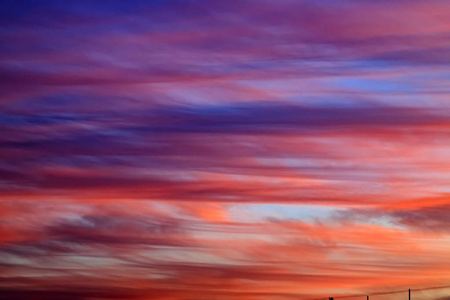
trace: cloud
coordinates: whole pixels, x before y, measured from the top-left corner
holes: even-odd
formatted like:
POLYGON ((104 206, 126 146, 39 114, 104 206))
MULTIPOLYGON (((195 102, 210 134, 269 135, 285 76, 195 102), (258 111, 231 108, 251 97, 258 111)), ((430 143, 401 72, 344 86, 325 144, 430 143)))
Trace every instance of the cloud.
MULTIPOLYGON (((445 234, 448 230, 448 218, 446 217, 449 208, 447 204, 435 206, 432 203, 425 206, 414 206, 414 202, 412 202, 410 207, 405 207, 402 209, 391 209, 387 210, 374 208, 368 209, 352 209, 340 211, 336 214, 337 220, 351 220, 359 222, 377 222, 377 220, 383 220, 388 223, 402 226, 411 230, 445 234)), ((445 198, 446 202, 445 203, 449 201, 445 198)))
MULTIPOLYGON (((312 160, 299 168, 307 177, 316 179, 355 178, 359 167, 351 167, 348 163, 338 166, 337 162, 347 159, 338 147, 330 151, 322 139, 338 144, 345 138, 351 139, 353 135, 367 137, 367 144, 372 139, 379 139, 378 135, 402 139, 407 137, 405 130, 419 133, 431 130, 431 134, 445 130, 448 120, 442 111, 382 106, 342 107, 308 107, 292 104, 280 104, 268 102, 213 106, 158 106, 153 109, 118 111, 77 112, 70 102, 62 100, 60 110, 40 115, 32 115, 28 112, 3 117, 3 122, 9 129, 3 137, 2 148, 5 154, 4 173, 9 174, 3 190, 8 194, 20 188, 24 192, 29 185, 31 193, 35 190, 102 190, 114 186, 117 191, 133 189, 146 195, 148 190, 163 191, 167 186, 174 191, 178 190, 188 198, 190 191, 184 189, 204 190, 195 171, 212 171, 233 174, 275 176, 275 174, 291 177, 298 176, 295 155, 312 160), (176 170, 185 172, 184 177, 168 179, 163 170, 169 174, 176 170), (262 162, 286 157, 286 166, 262 162), (325 166, 318 162, 314 162, 318 157, 336 161, 325 166), (267 142, 272 139, 291 148, 276 147, 267 142), (146 168, 155 168, 161 171, 154 174, 146 168), (233 152, 225 151, 231 146, 235 148, 233 152), (195 188, 195 182, 199 182, 199 188, 195 188), (254 135, 249 141, 247 135, 254 135), (13 166, 17 162, 21 167, 13 166)), ((227 179, 225 175, 216 188, 206 188, 205 193, 225 192, 227 179)), ((348 150, 357 152, 358 145, 347 144, 348 150)), ((36 111, 56 106, 44 103, 36 111)), ((394 144, 393 154, 403 149, 394 144)))
MULTIPOLYGON (((449 119, 448 88, 449 10, 447 1, 294 1, 163 1, 101 2, 84 0, 70 3, 6 1, 0 12, 0 222, 0 292, 5 299, 310 299, 322 296, 372 293, 436 286, 449 279, 448 238, 448 135, 449 119), (325 207, 307 218, 311 205, 325 207), (246 203, 259 208, 248 210, 246 203), (274 207, 284 208, 267 214, 274 207)), ((445 291, 430 290, 426 299, 444 298, 445 291)))
POLYGON ((449 208, 448 204, 446 206, 424 207, 426 208, 411 210, 399 210, 390 212, 391 217, 400 224, 420 230, 427 230, 439 232, 448 232, 449 225, 449 221, 447 217, 449 208))

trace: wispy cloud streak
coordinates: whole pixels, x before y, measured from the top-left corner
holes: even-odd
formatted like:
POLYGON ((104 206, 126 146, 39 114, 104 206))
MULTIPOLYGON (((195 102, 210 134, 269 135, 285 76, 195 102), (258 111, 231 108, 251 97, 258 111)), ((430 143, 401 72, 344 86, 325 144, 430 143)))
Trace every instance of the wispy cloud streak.
MULTIPOLYGON (((450 264, 449 207, 449 142, 450 10, 447 1, 329 1, 130 1, 81 1, 71 3, 3 1, 0 17, 0 299, 310 299, 320 297, 384 292, 448 285, 450 264)), ((448 289, 423 291, 426 299, 445 299, 448 289)), ((380 294, 377 299, 393 299, 380 294)))

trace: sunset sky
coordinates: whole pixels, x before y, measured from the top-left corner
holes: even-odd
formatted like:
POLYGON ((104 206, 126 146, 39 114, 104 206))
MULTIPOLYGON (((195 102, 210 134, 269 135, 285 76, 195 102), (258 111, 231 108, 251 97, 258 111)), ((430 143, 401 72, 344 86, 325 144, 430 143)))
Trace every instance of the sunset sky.
POLYGON ((278 0, 33 1, 0 0, 0 300, 295 300, 327 299, 332 296, 378 294, 370 300, 406 300, 411 288, 414 300, 450 300, 450 6, 448 0, 278 0), (397 294, 380 294, 391 291, 405 291, 397 294))

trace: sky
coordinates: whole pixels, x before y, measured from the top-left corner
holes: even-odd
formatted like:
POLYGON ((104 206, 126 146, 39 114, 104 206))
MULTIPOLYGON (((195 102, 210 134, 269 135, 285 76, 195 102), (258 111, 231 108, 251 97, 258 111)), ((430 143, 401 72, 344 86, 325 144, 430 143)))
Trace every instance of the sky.
MULTIPOLYGON (((0 0, 0 299, 5 300, 96 300, 115 299, 138 300, 303 300, 373 294, 375 300, 407 299, 407 289, 412 289, 413 300, 450 300, 450 7, 447 0, 280 0, 28 1, 0 0)), ((363 296, 345 299, 367 299, 363 296)))

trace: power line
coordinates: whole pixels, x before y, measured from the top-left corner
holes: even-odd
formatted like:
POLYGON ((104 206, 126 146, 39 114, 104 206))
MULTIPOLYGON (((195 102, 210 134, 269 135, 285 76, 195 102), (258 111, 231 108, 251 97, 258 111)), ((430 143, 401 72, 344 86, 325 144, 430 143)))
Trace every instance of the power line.
MULTIPOLYGON (((334 297, 335 300, 342 299, 357 297, 375 296, 392 294, 405 293, 409 291, 407 290, 394 290, 396 291, 383 292, 379 292, 368 294, 362 294, 344 295, 336 297, 334 297)), ((444 286, 439 286, 422 288, 410 289, 411 292, 415 291, 419 291, 434 290, 439 289, 450 288, 450 285, 446 285, 444 286)), ((323 300, 329 298, 327 297, 320 297, 322 298, 317 298, 311 300, 323 300)))

